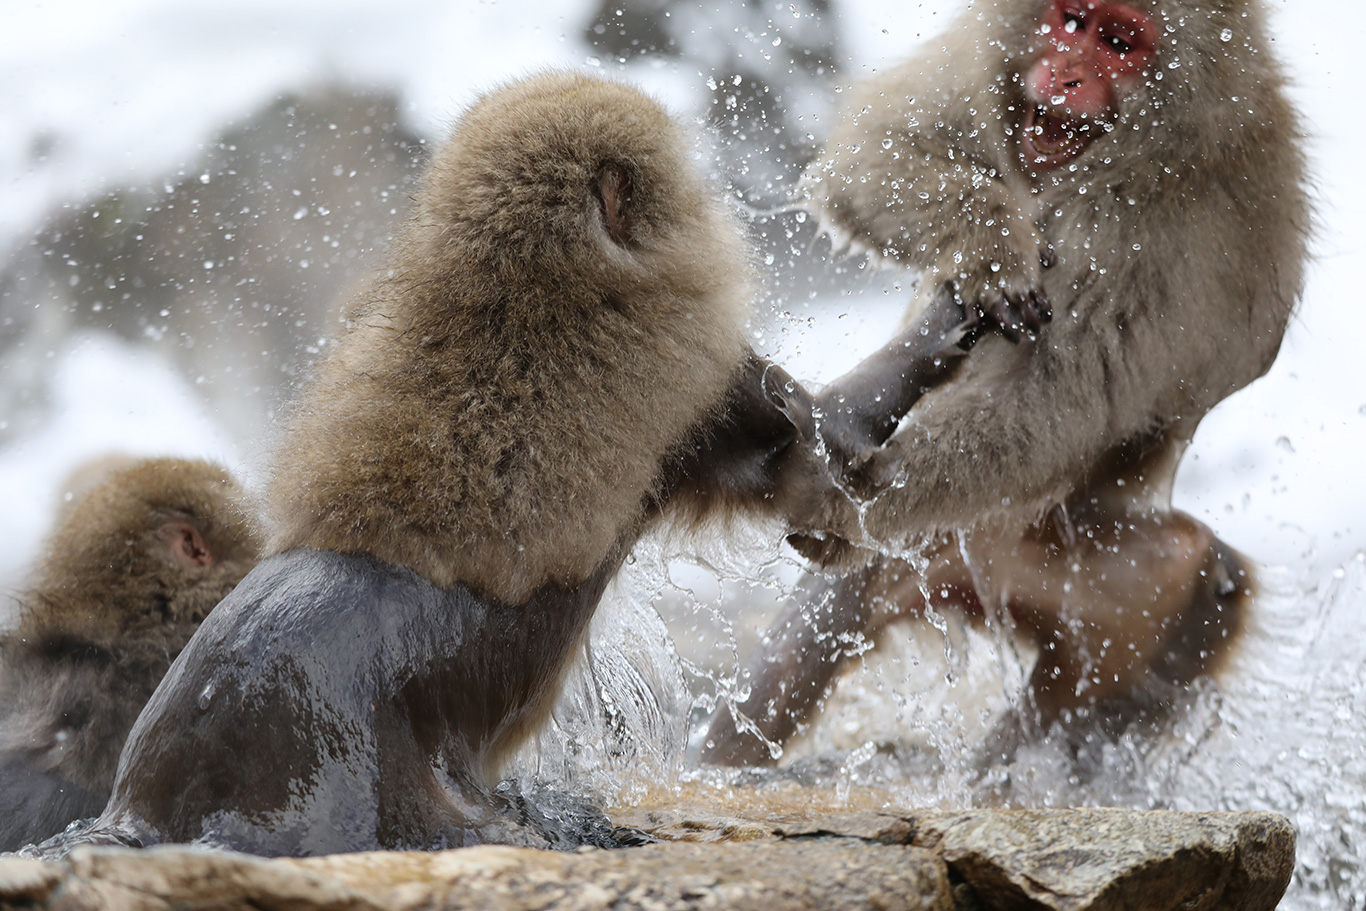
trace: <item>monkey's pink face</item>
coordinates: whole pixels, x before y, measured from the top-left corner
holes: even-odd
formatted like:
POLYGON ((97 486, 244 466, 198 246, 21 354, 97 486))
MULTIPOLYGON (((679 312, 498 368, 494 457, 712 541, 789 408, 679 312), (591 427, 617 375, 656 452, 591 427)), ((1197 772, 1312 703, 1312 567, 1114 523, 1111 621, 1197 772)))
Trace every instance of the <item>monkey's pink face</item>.
POLYGON ((1115 115, 1118 98, 1142 84, 1156 51, 1157 31, 1149 16, 1126 4, 1104 0, 1052 0, 1037 29, 1045 48, 1025 73, 1025 94, 1031 104, 1024 117, 1022 143, 1026 161, 1037 170, 1050 170, 1073 160, 1099 134, 1100 124, 1115 115))

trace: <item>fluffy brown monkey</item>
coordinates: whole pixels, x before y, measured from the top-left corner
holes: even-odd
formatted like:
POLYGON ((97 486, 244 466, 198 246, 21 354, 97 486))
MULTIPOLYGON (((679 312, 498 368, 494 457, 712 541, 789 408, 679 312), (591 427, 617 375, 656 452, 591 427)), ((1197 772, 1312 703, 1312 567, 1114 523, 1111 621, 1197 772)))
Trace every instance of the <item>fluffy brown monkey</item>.
MULTIPOLYGON (((968 7, 927 51, 863 86, 807 174, 806 190, 833 234, 925 274, 911 312, 948 280, 973 310, 1002 330, 983 338, 955 375, 920 401, 888 444, 848 463, 850 484, 876 498, 867 511, 867 528, 877 540, 928 548, 931 566, 923 578, 900 561, 882 562, 836 586, 834 628, 866 632, 888 610, 918 610, 924 592, 947 591, 968 608, 1006 609, 1042 646, 1031 688, 1041 726, 1124 693, 1142 693, 1152 673, 1179 681, 1208 667, 1239 626, 1235 616, 1248 588, 1245 565, 1197 521, 1170 511, 1170 481, 1180 454, 1206 411, 1270 367, 1301 287, 1310 217, 1297 114, 1286 98, 1257 0, 1196 3, 1179 0, 997 0, 968 7), (972 529, 963 548, 943 542, 962 529, 972 529), (1218 635, 1191 635, 1197 625, 1218 635)), ((740 709, 775 736, 791 731, 827 683, 839 641, 813 632, 798 637, 822 642, 810 656, 784 655, 781 632, 750 665, 755 694, 740 709)), ((717 719, 708 759, 762 758, 757 741, 742 745, 729 718, 717 719)))
POLYGON ((54 834, 73 819, 100 813, 108 797, 118 757, 130 727, 171 663, 207 614, 255 564, 260 545, 237 504, 242 492, 224 469, 202 461, 157 458, 138 462, 122 459, 97 466, 102 479, 62 511, 62 520, 47 542, 32 589, 21 597, 16 625, 0 638, 0 850, 9 851, 54 834))
MULTIPOLYGON (((497 90, 472 105, 435 156, 387 277, 348 313, 350 321, 303 398, 280 450, 269 499, 274 528, 268 556, 212 614, 165 677, 129 736, 109 805, 84 838, 145 845, 161 841, 198 841, 264 854, 300 854, 502 841, 555 844, 547 832, 521 824, 491 790, 503 760, 541 724, 604 588, 639 535, 670 505, 694 519, 740 507, 773 512, 801 533, 857 535, 856 516, 815 445, 810 400, 789 377, 749 352, 742 334, 750 293, 744 243, 691 164, 683 134, 657 103, 628 87, 580 75, 550 72, 497 90)), ((919 391, 918 375, 943 363, 918 329, 861 375, 866 387, 889 391, 862 414, 850 404, 851 452, 877 444, 919 391)), ((944 306, 948 325, 960 319, 957 306, 944 306)))

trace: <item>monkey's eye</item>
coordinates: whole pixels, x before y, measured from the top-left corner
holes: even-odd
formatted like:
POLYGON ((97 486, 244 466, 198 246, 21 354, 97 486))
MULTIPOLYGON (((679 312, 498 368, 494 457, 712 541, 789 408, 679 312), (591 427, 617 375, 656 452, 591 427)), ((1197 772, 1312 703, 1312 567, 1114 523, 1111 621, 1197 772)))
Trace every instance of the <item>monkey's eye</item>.
POLYGON ((1084 20, 1080 15, 1073 13, 1064 13, 1063 17, 1064 31, 1069 34, 1073 34, 1084 30, 1084 20))
POLYGON ((1122 56, 1132 51, 1134 46, 1123 38, 1114 34, 1104 36, 1102 40, 1115 51, 1122 56))

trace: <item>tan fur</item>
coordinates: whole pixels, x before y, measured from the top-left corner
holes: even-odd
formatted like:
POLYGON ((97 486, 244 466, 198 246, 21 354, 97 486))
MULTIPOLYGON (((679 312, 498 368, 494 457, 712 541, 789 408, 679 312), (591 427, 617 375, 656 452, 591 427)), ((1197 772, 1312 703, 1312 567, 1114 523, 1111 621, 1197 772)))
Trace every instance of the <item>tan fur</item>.
POLYGON ((1265 372, 1274 358, 1302 285, 1310 215, 1298 117, 1288 103, 1256 0, 1134 2, 1153 16, 1161 36, 1148 83, 1120 101, 1116 123, 1072 164, 1030 182, 1017 151, 1023 71, 1037 54, 1036 25, 1046 5, 1042 0, 1001 0, 971 5, 926 52, 857 90, 847 115, 808 172, 807 191, 835 232, 908 266, 927 270, 912 311, 922 306, 945 279, 955 279, 970 302, 998 299, 1001 291, 1043 287, 1056 314, 1037 342, 1012 345, 996 335, 983 340, 955 379, 926 396, 878 458, 869 476, 897 483, 868 510, 868 530, 884 540, 920 539, 992 518, 1031 522, 1088 482, 1094 466, 1118 445, 1151 435, 1179 447, 1210 407, 1265 372), (1040 269, 1039 250, 1050 244, 1057 265, 1040 269))
POLYGON ((63 512, 62 520, 46 544, 31 591, 21 597, 17 625, 0 639, 5 661, 0 681, 5 717, 0 729, 0 748, 33 753, 38 765, 92 791, 107 793, 121 746, 134 719, 171 663, 207 614, 256 563, 259 544, 238 504, 243 493, 224 469, 206 462, 175 459, 149 459, 115 471, 63 512), (190 565, 173 553, 171 534, 192 525, 213 559, 205 565, 190 565))
POLYGON ((546 583, 572 585, 588 577, 627 529, 641 521, 664 455, 718 402, 743 352, 741 329, 749 296, 743 242, 695 172, 685 138, 659 105, 631 88, 570 73, 545 73, 486 97, 467 111, 431 164, 412 220, 393 255, 391 273, 352 311, 350 323, 304 396, 281 449, 269 499, 275 522, 272 553, 300 546, 369 554, 412 568, 443 588, 458 582, 512 604, 546 583), (619 245, 605 227, 595 186, 605 165, 623 168, 633 187, 626 243, 619 245))

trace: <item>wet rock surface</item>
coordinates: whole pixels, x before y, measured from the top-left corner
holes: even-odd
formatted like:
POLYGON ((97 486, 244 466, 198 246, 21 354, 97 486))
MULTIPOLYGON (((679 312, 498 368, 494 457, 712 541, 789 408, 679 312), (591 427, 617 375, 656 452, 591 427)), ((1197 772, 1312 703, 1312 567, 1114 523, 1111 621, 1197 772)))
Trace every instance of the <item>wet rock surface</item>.
POLYGON ((178 846, 148 850, 80 849, 62 863, 0 858, 0 906, 63 909, 358 909, 496 909, 510 911, 593 909, 875 909, 1116 911, 1141 908, 1147 911, 1255 911, 1275 908, 1289 881, 1294 857, 1295 832, 1285 818, 1273 813, 1187 813, 1106 809, 930 812, 881 811, 838 815, 730 817, 712 810, 638 810, 617 814, 620 821, 651 832, 661 843, 634 849, 561 853, 492 846, 434 853, 371 853, 307 859, 264 859, 178 846))

